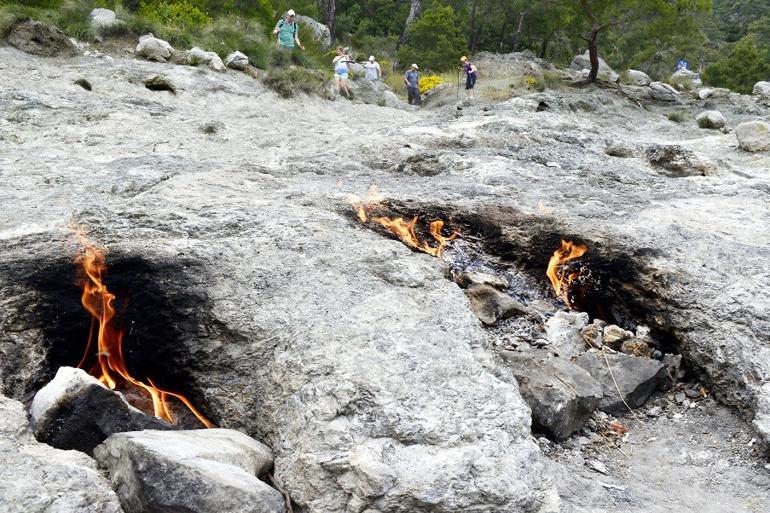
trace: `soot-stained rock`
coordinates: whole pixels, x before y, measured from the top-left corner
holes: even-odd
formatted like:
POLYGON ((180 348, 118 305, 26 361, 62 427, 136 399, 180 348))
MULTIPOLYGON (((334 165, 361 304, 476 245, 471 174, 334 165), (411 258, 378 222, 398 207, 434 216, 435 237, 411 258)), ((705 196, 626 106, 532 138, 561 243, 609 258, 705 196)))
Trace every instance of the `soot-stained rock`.
POLYGON ((93 452, 99 464, 109 472, 112 484, 126 513, 194 512, 199 513, 280 513, 285 511, 285 503, 282 494, 258 478, 269 470, 273 463, 273 455, 268 447, 238 431, 222 429, 188 431, 156 431, 152 430, 116 434, 110 437, 93 452))
POLYGON ((652 145, 646 149, 647 158, 652 165, 659 169, 667 171, 670 176, 678 177, 683 176, 704 176, 714 174, 717 169, 716 164, 705 159, 691 151, 679 145, 652 145))
POLYGON ((46 57, 65 56, 73 56, 79 53, 77 48, 63 32, 55 27, 35 20, 23 20, 15 23, 8 34, 7 39, 9 44, 27 53, 46 57))
POLYGON ((632 409, 637 408, 644 404, 653 392, 665 383, 666 377, 666 370, 664 365, 659 361, 648 358, 632 356, 620 353, 607 353, 605 358, 605 353, 599 350, 592 349, 580 356, 575 363, 584 369, 602 385, 603 396, 598 408, 610 414, 618 415, 628 411, 625 402, 632 409))
POLYGON ((462 288, 466 288, 472 285, 487 285, 497 289, 504 290, 509 287, 508 279, 492 274, 479 271, 461 271, 463 272, 453 273, 453 277, 456 283, 462 288))
POLYGON ((74 449, 90 454, 96 446, 114 433, 147 429, 170 429, 169 425, 145 414, 128 404, 121 395, 107 388, 83 370, 70 367, 62 367, 58 371, 54 379, 40 390, 35 396, 30 407, 30 414, 36 438, 40 441, 62 449, 74 449))
POLYGON ((94 461, 83 453, 76 451, 64 451, 36 441, 31 431, 23 405, 19 402, 0 395, 0 513, 123 513, 118 500, 109 483, 98 470, 94 461))
POLYGON ((532 411, 533 428, 541 430, 556 440, 564 440, 583 426, 596 408, 603 395, 601 386, 587 371, 564 358, 551 356, 547 351, 525 352, 502 351, 501 356, 509 365, 517 379, 522 395, 532 411))
POLYGON ((470 306, 473 311, 484 324, 488 325, 492 325, 501 320, 517 315, 527 314, 529 311, 525 306, 508 295, 488 285, 470 285, 466 290, 466 294, 470 301, 470 306))

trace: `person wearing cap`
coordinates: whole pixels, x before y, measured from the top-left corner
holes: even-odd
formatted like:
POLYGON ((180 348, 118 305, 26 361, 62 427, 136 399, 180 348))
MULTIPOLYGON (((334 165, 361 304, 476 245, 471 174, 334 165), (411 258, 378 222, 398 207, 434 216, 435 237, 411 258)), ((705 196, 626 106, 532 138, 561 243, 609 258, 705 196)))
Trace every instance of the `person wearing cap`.
POLYGON ((304 46, 302 45, 298 36, 298 24, 296 20, 296 14, 294 10, 290 9, 287 12, 285 17, 279 20, 273 32, 274 35, 278 35, 277 41, 280 48, 291 50, 295 49, 295 45, 304 50, 304 46))
POLYGON ((374 55, 370 55, 367 63, 364 64, 365 72, 365 78, 370 81, 374 81, 380 79, 382 75, 381 68, 378 62, 376 62, 374 55))
POLYGON ((408 101, 410 105, 414 104, 419 105, 421 101, 419 90, 419 67, 414 62, 404 76, 403 79, 407 87, 408 101))
POLYGON ((476 66, 471 63, 466 56, 462 56, 460 61, 464 72, 466 76, 466 82, 465 86, 466 92, 466 100, 470 100, 475 99, 474 89, 477 77, 478 71, 476 66))

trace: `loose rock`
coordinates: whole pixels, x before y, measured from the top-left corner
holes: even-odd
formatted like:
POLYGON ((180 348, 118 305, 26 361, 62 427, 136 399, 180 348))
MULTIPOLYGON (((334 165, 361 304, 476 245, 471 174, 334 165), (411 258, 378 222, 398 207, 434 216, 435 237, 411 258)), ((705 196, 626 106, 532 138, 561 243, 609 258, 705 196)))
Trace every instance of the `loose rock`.
POLYGON ((635 149, 631 146, 626 144, 620 143, 613 143, 605 148, 605 153, 610 156, 624 158, 628 158, 633 157, 635 153, 635 149))
POLYGON ((470 301, 471 309, 484 324, 491 325, 499 321, 517 315, 528 314, 528 309, 523 305, 508 295, 488 285, 470 285, 466 290, 466 294, 470 301))
POLYGON ((220 72, 225 72, 226 68, 219 55, 214 52, 206 51, 198 47, 194 47, 186 54, 190 65, 196 65, 203 63, 213 70, 220 72))
POLYGON ((726 120, 722 114, 718 111, 704 111, 696 116, 696 121, 699 127, 705 129, 722 129, 726 124, 726 120))
POLYGON ((30 408, 30 416, 36 438, 40 441, 61 449, 73 449, 90 454, 96 446, 114 433, 147 429, 170 429, 169 425, 153 417, 148 416, 128 404, 121 395, 107 388, 96 379, 81 369, 63 367, 58 370, 54 379, 45 386, 35 395, 30 408))
POLYGON ((736 135, 740 147, 745 150, 751 152, 770 151, 770 124, 764 121, 757 120, 743 123, 736 128, 736 135))
POLYGON ((661 82, 652 82, 649 87, 650 96, 655 99, 661 101, 674 102, 678 100, 680 93, 675 88, 668 84, 661 82))
POLYGON ((630 69, 626 71, 626 76, 630 84, 638 86, 649 86, 652 81, 650 77, 645 73, 637 70, 630 69))
POLYGON ((552 348, 559 352, 562 356, 567 357, 576 356, 585 350, 585 343, 581 334, 581 330, 588 324, 589 318, 588 314, 583 312, 571 312, 559 311, 547 321, 545 326, 546 336, 550 343, 552 348))
POLYGON ((705 176, 713 174, 718 170, 716 164, 705 159, 696 154, 692 151, 679 145, 652 145, 647 148, 646 153, 648 159, 651 164, 656 167, 663 170, 668 171, 670 176, 676 177, 687 176, 705 176))
POLYGON ((753 88, 753 94, 764 97, 770 98, 770 82, 764 81, 760 81, 755 84, 753 88))
POLYGON ((224 62, 227 67, 238 70, 242 71, 246 69, 249 63, 249 60, 247 56, 239 51, 236 51, 229 54, 226 58, 224 62))
POLYGON ((508 280, 500 276, 478 271, 463 271, 453 275, 455 281, 460 287, 465 288, 472 285, 487 285, 502 290, 508 289, 509 285, 508 280))
POLYGON ((533 428, 543 431, 558 441, 564 440, 583 426, 596 408, 602 397, 602 387, 585 370, 564 358, 550 356, 546 351, 520 353, 504 350, 501 355, 510 366, 519 384, 519 390, 532 411, 533 428))
POLYGON ((7 38, 9 44, 24 52, 45 57, 72 56, 79 54, 77 47, 63 32, 56 27, 41 22, 27 19, 16 22, 9 31, 7 38))
POLYGON ((702 85, 699 73, 690 70, 684 69, 680 69, 671 75, 672 81, 683 80, 689 81, 691 85, 696 86, 702 85))
POLYGON ((126 513, 171 512, 219 513, 224 511, 238 513, 281 513, 286 510, 283 495, 258 478, 269 470, 273 462, 273 455, 269 448, 238 431, 222 429, 187 431, 146 431, 116 434, 110 437, 93 452, 100 465, 108 470, 112 484, 126 513))
POLYGON ((154 75, 144 81, 144 84, 147 89, 154 91, 168 91, 174 94, 176 90, 173 84, 165 77, 161 75, 154 75))
POLYGON ((139 37, 139 43, 135 50, 135 54, 150 60, 161 62, 166 62, 172 55, 175 51, 173 47, 166 41, 155 37, 152 33, 139 37))
POLYGON ((635 335, 631 332, 623 329, 615 325, 609 325, 603 328, 603 342, 614 349, 618 349, 623 341, 628 340, 635 335))
POLYGON ((23 405, 19 402, 0 395, 0 494, 0 510, 4 513, 122 513, 119 501, 108 482, 97 469, 94 461, 81 452, 60 450, 34 440, 23 405))
POLYGON ((614 415, 618 415, 628 411, 626 405, 632 409, 640 407, 656 389, 664 384, 666 379, 666 371, 664 366, 661 362, 647 358, 631 356, 619 353, 605 354, 598 350, 591 349, 580 357, 574 362, 584 369, 601 384, 603 391, 603 397, 600 402, 599 409, 614 415))

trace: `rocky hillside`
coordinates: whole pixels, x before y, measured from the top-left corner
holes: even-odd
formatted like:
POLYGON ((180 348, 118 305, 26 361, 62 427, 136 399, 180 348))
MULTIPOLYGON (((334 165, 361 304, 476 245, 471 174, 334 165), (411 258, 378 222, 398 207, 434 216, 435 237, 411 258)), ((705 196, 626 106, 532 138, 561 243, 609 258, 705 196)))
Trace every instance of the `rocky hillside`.
MULTIPOLYGON (((542 74, 549 66, 523 54, 496 58, 495 93, 507 87, 511 98, 485 93, 482 73, 478 103, 457 106, 453 90, 444 90, 417 112, 306 95, 284 100, 246 73, 150 62, 124 54, 45 58, 0 46, 0 319, 0 376, 3 395, 25 402, 63 365, 77 366, 88 332, 72 265, 79 244, 70 227, 80 225, 107 253, 108 283, 127 297, 125 317, 128 366, 183 389, 217 426, 240 430, 267 444, 276 457, 271 475, 296 512, 323 513, 622 511, 768 511, 770 482, 761 441, 770 434, 770 303, 767 298, 770 209, 770 153, 739 148, 737 130, 749 149, 761 150, 763 123, 737 127, 770 116, 767 99, 714 90, 693 95, 662 87, 572 84, 573 73, 539 93, 520 83, 523 73, 542 74), (563 239, 587 246, 586 275, 594 301, 554 295, 545 269, 563 239), (375 219, 420 216, 414 235, 431 242, 427 221, 445 220, 444 238, 459 232, 438 258, 405 246, 375 219), (364 223, 353 209, 357 204, 371 215, 364 223), (568 312, 565 301, 592 314, 568 312)), ((31 497, 19 481, 37 480, 39 497, 54 497, 64 487, 41 472, 4 476, 0 511, 44 511, 48 502, 31 497)), ((2 399, 0 441, 26 469, 21 453, 54 450, 30 440, 13 399, 2 399)), ((90 495, 67 511, 117 511, 114 494, 88 458, 79 453, 73 483, 101 496, 101 510, 90 495)))

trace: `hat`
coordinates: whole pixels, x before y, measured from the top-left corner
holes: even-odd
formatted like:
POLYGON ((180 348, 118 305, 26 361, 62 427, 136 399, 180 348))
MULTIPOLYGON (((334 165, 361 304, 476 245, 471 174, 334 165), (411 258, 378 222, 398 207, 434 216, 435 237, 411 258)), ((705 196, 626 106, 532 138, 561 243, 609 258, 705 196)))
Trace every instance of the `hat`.
POLYGON ((466 56, 462 56, 460 60, 462 62, 464 62, 468 60, 466 56))
POLYGON ((293 9, 289 9, 287 12, 287 16, 295 16, 296 14, 294 10, 293 9))
POLYGON ((372 55, 370 55, 368 60, 371 61, 375 61, 375 57, 372 55))
POLYGON ((413 63, 411 66, 411 68, 418 69, 419 69, 419 68, 416 63, 413 63))

